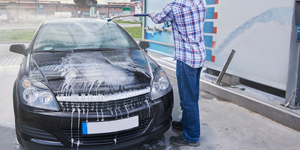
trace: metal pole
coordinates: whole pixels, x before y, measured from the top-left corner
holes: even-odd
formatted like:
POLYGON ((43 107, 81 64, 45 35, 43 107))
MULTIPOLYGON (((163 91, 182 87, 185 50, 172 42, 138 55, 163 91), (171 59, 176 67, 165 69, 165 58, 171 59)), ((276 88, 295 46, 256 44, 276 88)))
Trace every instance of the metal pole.
POLYGON ((296 91, 294 92, 296 92, 295 95, 295 105, 299 107, 300 105, 300 59, 298 59, 298 74, 296 91))
POLYGON ((108 18, 110 18, 110 3, 108 3, 108 18))
MULTIPOLYGON (((146 17, 143 17, 142 20, 143 20, 142 23, 142 39, 144 42, 145 38, 145 34, 146 36, 145 29, 146 21, 146 17)), ((142 7, 143 11, 142 9, 143 12, 141 13, 145 14, 146 12, 146 0, 142 0, 142 7)))
POLYGON ((219 86, 222 79, 226 72, 226 70, 227 70, 230 63, 236 51, 234 50, 233 49, 225 65, 219 75, 216 82, 217 86, 218 84, 219 86))
POLYGON ((17 22, 19 22, 19 14, 20 4, 20 0, 18 0, 17 15, 17 22))

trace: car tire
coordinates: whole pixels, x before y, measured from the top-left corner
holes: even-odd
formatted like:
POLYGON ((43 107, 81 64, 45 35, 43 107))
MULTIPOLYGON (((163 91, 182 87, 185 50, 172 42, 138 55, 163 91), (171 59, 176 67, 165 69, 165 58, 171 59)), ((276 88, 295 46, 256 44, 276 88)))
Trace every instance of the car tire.
POLYGON ((14 105, 15 117, 15 131, 18 143, 22 146, 20 147, 24 147, 22 143, 21 136, 20 138, 19 131, 19 126, 17 114, 17 108, 16 104, 17 106, 16 101, 17 101, 16 94, 16 84, 14 84, 13 93, 13 100, 14 104, 12 105, 14 105))
POLYGON ((17 124, 15 124, 15 129, 17 140, 21 147, 24 147, 22 143, 22 142, 21 138, 19 134, 19 129, 17 124))

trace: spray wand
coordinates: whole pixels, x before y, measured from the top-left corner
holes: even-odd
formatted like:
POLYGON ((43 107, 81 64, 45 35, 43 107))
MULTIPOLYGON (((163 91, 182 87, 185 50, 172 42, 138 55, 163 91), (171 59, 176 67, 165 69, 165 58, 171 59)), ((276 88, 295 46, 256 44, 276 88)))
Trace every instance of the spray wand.
POLYGON ((133 17, 131 16, 138 17, 145 17, 150 15, 148 14, 130 14, 132 15, 127 15, 114 17, 106 20, 108 21, 106 22, 109 22, 114 19, 122 17, 133 17))

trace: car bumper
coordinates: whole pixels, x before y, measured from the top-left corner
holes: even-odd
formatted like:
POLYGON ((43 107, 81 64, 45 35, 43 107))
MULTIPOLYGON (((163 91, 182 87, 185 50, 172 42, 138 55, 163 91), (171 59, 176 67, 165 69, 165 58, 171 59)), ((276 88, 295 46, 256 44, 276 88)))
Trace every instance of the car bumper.
POLYGON ((83 114, 76 111, 73 114, 69 111, 52 112, 48 111, 37 111, 25 106, 20 107, 18 123, 19 133, 24 146, 29 149, 54 149, 72 149, 72 136, 74 140, 73 148, 79 147, 79 149, 100 149, 98 148, 107 149, 117 149, 132 146, 148 140, 155 136, 162 134, 169 129, 171 120, 172 120, 171 116, 173 105, 173 91, 170 91, 168 94, 154 101, 149 101, 149 104, 143 103, 135 106, 129 112, 121 109, 113 113, 107 110, 102 110, 103 114, 99 112, 91 112, 83 114), (119 120, 123 118, 132 117, 137 115, 139 118, 139 126, 135 128, 122 131, 107 133, 103 134, 87 135, 82 134, 82 123, 87 121, 90 122, 102 122, 100 120, 109 121, 119 120), (78 138, 80 142, 77 146, 78 138))

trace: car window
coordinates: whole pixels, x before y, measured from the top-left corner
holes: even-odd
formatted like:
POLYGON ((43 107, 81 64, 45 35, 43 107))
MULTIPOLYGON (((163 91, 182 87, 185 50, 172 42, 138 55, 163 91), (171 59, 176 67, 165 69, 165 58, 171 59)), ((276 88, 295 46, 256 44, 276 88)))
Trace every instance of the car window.
POLYGON ((125 31, 116 25, 117 24, 111 23, 100 22, 94 21, 96 22, 85 22, 63 23, 49 23, 44 25, 40 30, 34 43, 34 50, 40 50, 63 49, 99 49, 103 48, 114 49, 137 49, 137 47, 133 40, 124 32, 125 31))

